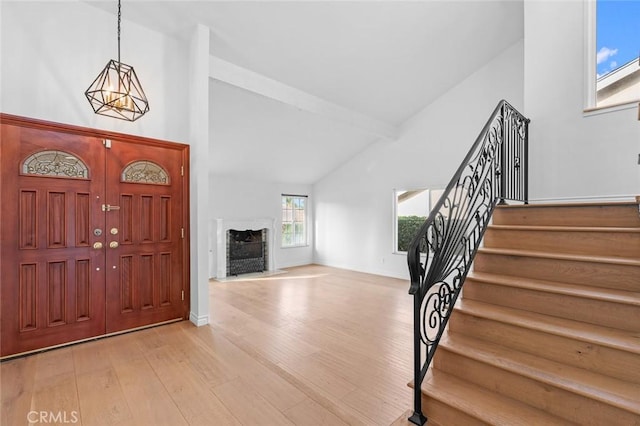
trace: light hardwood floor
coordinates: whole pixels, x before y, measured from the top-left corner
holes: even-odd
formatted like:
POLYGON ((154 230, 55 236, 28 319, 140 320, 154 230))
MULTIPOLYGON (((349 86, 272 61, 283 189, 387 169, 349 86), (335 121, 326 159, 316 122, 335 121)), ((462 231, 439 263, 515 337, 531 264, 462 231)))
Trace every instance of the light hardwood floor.
POLYGON ((198 328, 185 321, 75 345, 3 362, 0 369, 3 426, 39 424, 41 412, 51 424, 104 425, 390 425, 411 406, 412 396, 406 382, 411 378, 411 299, 406 281, 320 266, 293 268, 281 275, 225 282, 212 281, 210 285, 211 325, 198 328))

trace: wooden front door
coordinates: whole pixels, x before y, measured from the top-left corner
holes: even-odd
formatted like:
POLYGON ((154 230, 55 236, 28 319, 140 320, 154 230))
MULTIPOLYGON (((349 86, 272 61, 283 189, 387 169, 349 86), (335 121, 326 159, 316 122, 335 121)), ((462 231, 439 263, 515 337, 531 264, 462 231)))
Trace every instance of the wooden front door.
POLYGON ((105 294, 104 255, 91 247, 96 241, 92 230, 104 227, 104 221, 99 208, 104 189, 103 179, 105 163, 104 149, 86 149, 91 145, 99 147, 101 143, 99 139, 67 134, 63 139, 57 132, 15 126, 2 125, 0 152, 1 170, 1 200, 2 204, 0 224, 1 252, 1 348, 3 356, 95 336, 105 332, 105 294))
POLYGON ((188 148, 182 145, 112 134, 105 135, 95 131, 0 115, 2 121, 0 138, 0 191, 2 206, 0 217, 0 295, 1 321, 0 356, 7 356, 185 317, 187 312, 188 254, 185 235, 188 199, 185 171, 188 148))
POLYGON ((182 216, 183 201, 182 151, 160 146, 143 146, 112 139, 111 146, 107 151, 106 232, 105 246, 106 255, 107 332, 110 333, 179 318, 183 315, 183 240, 184 230, 182 216))

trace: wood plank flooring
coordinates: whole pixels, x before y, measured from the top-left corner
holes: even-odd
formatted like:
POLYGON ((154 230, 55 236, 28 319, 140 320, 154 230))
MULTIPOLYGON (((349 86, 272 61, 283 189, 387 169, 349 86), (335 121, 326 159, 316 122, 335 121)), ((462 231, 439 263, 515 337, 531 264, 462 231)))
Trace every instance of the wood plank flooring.
POLYGON ((2 410, 0 424, 6 426, 37 424, 122 425, 391 425, 411 406, 411 390, 405 385, 412 376, 411 363, 412 302, 406 281, 315 265, 289 269, 281 275, 222 282, 212 281, 210 285, 211 325, 198 328, 186 321, 65 347, 3 362, 0 366, 2 410))

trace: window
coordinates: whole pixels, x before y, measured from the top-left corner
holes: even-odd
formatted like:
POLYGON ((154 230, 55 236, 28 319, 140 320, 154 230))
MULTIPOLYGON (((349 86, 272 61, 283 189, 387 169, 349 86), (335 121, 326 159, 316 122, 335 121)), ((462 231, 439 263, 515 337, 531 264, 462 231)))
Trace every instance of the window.
POLYGON ((587 27, 588 47, 587 57, 589 62, 587 66, 587 109, 609 107, 633 103, 640 101, 640 26, 638 22, 640 15, 640 2, 634 1, 606 0, 587 1, 588 23, 587 27))
POLYGON ((398 190, 394 191, 394 248, 394 252, 406 252, 410 243, 426 219, 431 210, 442 194, 445 190, 416 189, 418 190, 398 190))
POLYGON ((54 150, 45 150, 33 154, 24 160, 22 166, 22 173, 26 175, 33 175, 81 179, 87 179, 89 176, 89 171, 87 165, 80 159, 74 155, 67 152, 54 150))
POLYGON ((282 247, 298 247, 307 245, 307 204, 308 196, 292 195, 282 194, 282 247))
POLYGON ((153 184, 164 185, 169 185, 169 175, 161 166, 151 161, 137 161, 126 166, 122 172, 121 177, 122 182, 153 184))

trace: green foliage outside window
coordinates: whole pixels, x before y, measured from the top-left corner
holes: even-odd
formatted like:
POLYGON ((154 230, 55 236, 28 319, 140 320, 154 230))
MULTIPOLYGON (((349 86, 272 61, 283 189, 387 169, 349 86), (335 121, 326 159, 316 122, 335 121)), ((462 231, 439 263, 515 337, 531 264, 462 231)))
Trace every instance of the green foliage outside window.
POLYGON ((397 226, 397 237, 398 245, 397 250, 400 252, 404 252, 408 250, 409 245, 426 219, 426 217, 418 216, 399 216, 397 226))

